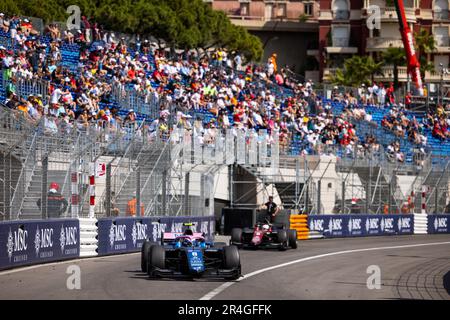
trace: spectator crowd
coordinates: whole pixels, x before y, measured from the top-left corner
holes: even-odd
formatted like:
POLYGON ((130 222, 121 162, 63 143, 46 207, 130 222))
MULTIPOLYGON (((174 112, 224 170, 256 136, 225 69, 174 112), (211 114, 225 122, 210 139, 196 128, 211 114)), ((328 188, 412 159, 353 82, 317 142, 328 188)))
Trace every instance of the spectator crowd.
MULTIPOLYGON (((406 138, 422 147, 428 145, 425 130, 431 130, 433 136, 443 140, 450 139, 448 109, 440 106, 421 121, 408 116, 404 106, 396 103, 393 85, 384 87, 383 83, 374 83, 369 87, 362 86, 355 92, 333 93, 332 98, 342 103, 345 107, 342 113, 336 113, 330 102, 323 99, 314 89, 315 84, 311 80, 297 81, 287 66, 280 68, 275 53, 263 64, 246 63, 239 53, 220 48, 207 52, 166 50, 147 39, 142 41, 138 35, 131 44, 126 38, 102 30, 98 24, 82 17, 81 29, 63 31, 55 24, 48 25, 41 36, 29 20, 0 14, 0 39, 11 39, 15 47, 0 46, 0 56, 5 98, 3 102, 8 108, 20 111, 31 121, 37 122, 44 118, 46 132, 57 134, 62 124, 74 126, 81 129, 92 126, 121 129, 125 126, 137 126, 145 116, 132 109, 125 111, 117 101, 129 92, 142 98, 145 103, 157 109, 157 116, 145 119, 150 131, 169 132, 169 121, 176 120, 176 125, 192 131, 204 143, 213 143, 218 131, 226 129, 241 130, 250 134, 260 129, 266 129, 271 140, 276 132, 283 152, 288 152, 292 142, 298 142, 298 154, 322 153, 330 146, 339 146, 348 154, 356 152, 363 156, 368 152, 379 150, 380 145, 375 136, 367 134, 364 139, 358 138, 354 121, 373 122, 372 114, 365 109, 366 105, 389 106, 389 111, 380 124, 400 139, 406 138), (17 82, 24 81, 45 81, 47 94, 31 94, 25 97, 17 93, 17 82), (77 63, 66 66, 64 51, 77 52, 77 63)), ((399 161, 405 161, 397 143, 393 143, 387 150, 399 161)))

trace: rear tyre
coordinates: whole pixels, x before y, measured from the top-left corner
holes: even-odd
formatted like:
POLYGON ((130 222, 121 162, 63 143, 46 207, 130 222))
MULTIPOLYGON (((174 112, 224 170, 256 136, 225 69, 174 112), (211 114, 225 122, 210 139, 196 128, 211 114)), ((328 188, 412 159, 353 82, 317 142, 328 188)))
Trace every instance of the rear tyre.
POLYGON ((240 228, 233 228, 231 232, 231 236, 230 245, 232 245, 236 243, 241 243, 242 241, 242 229, 240 228))
POLYGON ((282 251, 286 250, 288 245, 288 236, 286 230, 280 230, 277 232, 278 240, 278 241, 281 245, 279 249, 282 251))
POLYGON ((297 231, 293 229, 289 229, 288 232, 288 240, 289 246, 293 249, 297 249, 298 245, 297 244, 297 231))
POLYGON ((226 278, 229 279, 234 280, 238 278, 240 274, 240 259, 239 251, 237 247, 233 245, 229 246, 227 246, 223 247, 224 261, 224 269, 229 269, 239 270, 235 275, 226 278))
POLYGON ((142 246, 141 251, 141 268, 142 272, 147 272, 147 267, 148 253, 150 248, 150 244, 149 240, 145 240, 142 246))
POLYGON ((163 269, 165 268, 165 248, 159 245, 152 245, 149 250, 148 257, 147 272, 149 276, 153 276, 153 272, 154 268, 158 268, 163 269))

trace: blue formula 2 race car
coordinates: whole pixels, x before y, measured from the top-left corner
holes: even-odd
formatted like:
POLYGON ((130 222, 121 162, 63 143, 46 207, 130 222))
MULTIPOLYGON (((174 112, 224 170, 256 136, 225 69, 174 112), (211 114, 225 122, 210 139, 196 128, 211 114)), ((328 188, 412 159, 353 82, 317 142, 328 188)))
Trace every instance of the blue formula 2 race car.
POLYGON ((203 277, 224 278, 228 280, 233 280, 238 279, 241 275, 241 267, 239 251, 236 246, 219 245, 212 242, 206 242, 204 233, 195 233, 189 228, 193 223, 186 223, 183 225, 189 227, 182 233, 163 233, 161 239, 161 243, 157 243, 146 240, 143 245, 141 251, 141 269, 151 277, 178 277, 199 278, 203 277))

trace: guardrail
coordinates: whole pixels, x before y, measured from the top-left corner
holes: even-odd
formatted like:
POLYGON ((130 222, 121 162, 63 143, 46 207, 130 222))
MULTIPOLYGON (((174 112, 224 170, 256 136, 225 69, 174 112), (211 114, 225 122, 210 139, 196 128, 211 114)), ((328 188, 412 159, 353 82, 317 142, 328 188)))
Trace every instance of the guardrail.
POLYGON ((359 237, 370 236, 393 235, 397 235, 414 234, 414 215, 317 215, 311 216, 308 216, 308 226, 310 231, 322 233, 326 238, 343 237, 359 237))
POLYGON ((186 229, 182 224, 187 221, 194 222, 193 231, 204 232, 207 239, 212 241, 215 231, 215 216, 195 217, 153 217, 102 218, 98 220, 94 219, 67 219, 29 220, 5 222, 0 222, 0 270, 18 267, 92 256, 136 252, 141 250, 142 243, 147 239, 156 242, 160 242, 162 232, 182 232, 186 229))
MULTIPOLYGON (((193 232, 203 232, 208 240, 213 240, 215 232, 215 216, 195 217, 153 217, 104 218, 98 219, 69 219, 29 220, 5 222, 0 222, 0 246, 5 249, 0 250, 0 270, 18 267, 99 255, 109 255, 136 252, 140 252, 143 242, 147 239, 159 243, 163 232, 184 232, 183 222, 187 221, 194 222, 193 232)), ((406 215, 291 215, 290 222, 295 229, 302 232, 297 239, 305 239, 345 237, 357 237, 391 235, 430 234, 445 234, 450 233, 450 214, 427 215, 423 214, 406 215)))
POLYGON ((194 232, 204 232, 208 240, 212 240, 215 230, 215 220, 214 216, 197 217, 186 217, 181 216, 177 217, 137 217, 115 218, 102 218, 98 220, 98 255, 105 255, 134 252, 140 251, 143 243, 147 238, 154 242, 159 242, 163 232, 184 232, 183 223, 187 221, 194 222, 194 226, 191 227, 194 232))
POLYGON ((7 269, 25 265, 38 264, 42 263, 76 258, 80 256, 80 224, 78 219, 53 219, 49 220, 32 220, 22 221, 0 222, 0 244, 2 249, 0 251, 0 269, 7 269))

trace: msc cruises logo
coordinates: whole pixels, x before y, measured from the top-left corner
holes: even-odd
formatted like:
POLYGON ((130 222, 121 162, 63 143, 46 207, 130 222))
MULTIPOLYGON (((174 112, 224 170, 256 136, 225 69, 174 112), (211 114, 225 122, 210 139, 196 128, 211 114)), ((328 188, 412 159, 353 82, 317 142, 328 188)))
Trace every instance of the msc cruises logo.
POLYGON ((434 226, 435 230, 438 230, 442 228, 447 228, 447 218, 442 218, 436 217, 434 220, 434 226))
POLYGON ((348 225, 348 229, 350 233, 354 231, 360 231, 362 227, 361 228, 361 224, 362 220, 360 219, 349 219, 348 225))
POLYGON ((18 227, 17 231, 12 231, 10 227, 10 229, 8 235, 7 244, 6 244, 8 256, 10 263, 14 252, 19 252, 26 251, 27 249, 27 243, 28 231, 18 227))
POLYGON ((133 245, 136 247, 138 239, 139 240, 145 240, 147 237, 147 224, 142 223, 138 222, 134 222, 133 225, 131 234, 132 238, 133 245))

